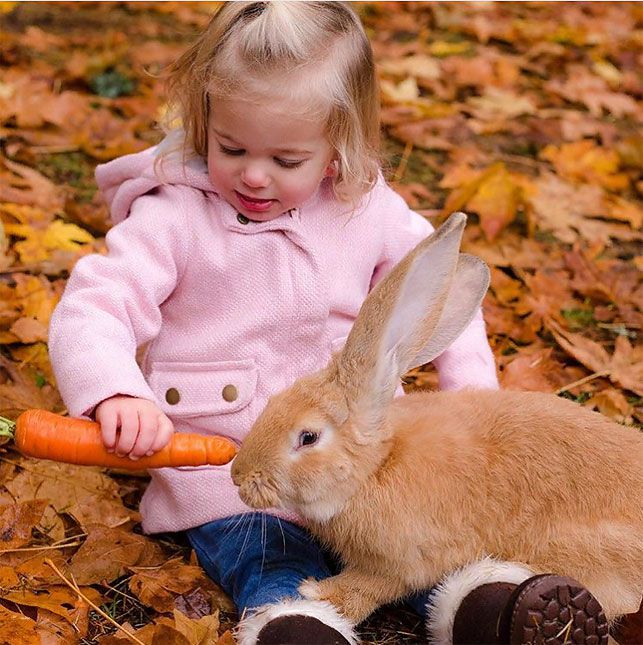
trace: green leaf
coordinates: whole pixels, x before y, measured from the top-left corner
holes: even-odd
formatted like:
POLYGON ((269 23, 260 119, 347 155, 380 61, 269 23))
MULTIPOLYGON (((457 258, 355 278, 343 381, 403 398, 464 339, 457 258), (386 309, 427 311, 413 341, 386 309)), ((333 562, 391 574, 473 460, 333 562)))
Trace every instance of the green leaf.
POLYGON ((90 81, 90 86, 95 94, 109 98, 115 98, 125 95, 130 95, 134 92, 135 85, 133 80, 116 70, 108 70, 93 77, 90 81))

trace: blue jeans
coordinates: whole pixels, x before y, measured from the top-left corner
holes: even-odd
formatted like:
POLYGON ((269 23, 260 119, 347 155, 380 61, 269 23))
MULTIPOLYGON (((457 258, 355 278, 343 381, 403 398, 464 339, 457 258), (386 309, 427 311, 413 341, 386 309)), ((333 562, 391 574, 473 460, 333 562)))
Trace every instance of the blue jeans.
MULTIPOLYGON (((248 513, 214 521, 187 531, 187 536, 197 555, 200 564, 209 576, 231 596, 240 615, 246 610, 250 610, 288 598, 301 598, 298 589, 299 584, 308 577, 322 579, 337 573, 339 569, 330 554, 302 527, 276 517, 259 513, 248 513)), ((425 617, 425 609, 430 591, 412 595, 407 601, 419 614, 425 617)))

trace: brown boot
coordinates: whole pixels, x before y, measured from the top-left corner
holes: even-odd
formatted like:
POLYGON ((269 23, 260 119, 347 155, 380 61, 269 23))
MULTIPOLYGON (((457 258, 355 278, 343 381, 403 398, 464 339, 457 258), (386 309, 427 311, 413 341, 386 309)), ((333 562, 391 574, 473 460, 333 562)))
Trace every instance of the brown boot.
POLYGON ((627 614, 621 617, 614 627, 612 634, 615 641, 620 645, 641 645, 643 642, 643 601, 636 613, 627 614))
POLYGON ((605 615, 600 604, 581 584, 570 578, 547 574, 532 577, 517 586, 504 583, 491 583, 479 587, 466 596, 456 614, 453 631, 453 645, 475 644, 480 645, 516 645, 533 644, 562 645, 566 644, 591 645, 608 645, 608 627, 605 615))
POLYGON ((257 645, 350 645, 349 641, 339 632, 314 617, 296 614, 292 615, 281 616, 270 621, 262 628, 257 637, 257 645))
POLYGON ((288 599, 277 603, 265 605, 245 616, 237 627, 236 638, 238 645, 357 645, 358 639, 352 624, 343 616, 336 609, 331 603, 324 601, 313 601, 301 599, 288 599))
POLYGON ((536 575, 521 564, 485 558, 452 573, 443 580, 429 601, 427 609, 427 629, 433 642, 439 645, 608 645, 608 627, 605 615, 598 601, 578 582, 570 578, 550 574, 536 575))

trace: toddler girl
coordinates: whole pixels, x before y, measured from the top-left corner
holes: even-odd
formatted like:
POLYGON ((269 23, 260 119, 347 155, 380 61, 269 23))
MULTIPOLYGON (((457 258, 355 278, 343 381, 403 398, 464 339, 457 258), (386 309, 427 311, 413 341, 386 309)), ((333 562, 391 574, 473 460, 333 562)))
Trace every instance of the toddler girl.
MULTIPOLYGON (((225 2, 193 46, 171 68, 169 93, 182 123, 160 145, 97 167, 97 183, 110 205, 114 225, 106 237, 107 252, 79 260, 52 319, 49 348, 58 384, 71 416, 93 415, 100 423, 107 448, 133 459, 154 453, 167 443, 174 431, 224 435, 240 443, 270 396, 303 375, 320 369, 343 343, 368 291, 433 228, 386 185, 378 169, 378 96, 371 48, 361 25, 350 6, 341 2, 225 2), (143 345, 146 351, 139 365, 135 355, 143 345)), ((252 514, 239 498, 226 467, 189 467, 154 470, 140 507, 146 533, 186 531, 203 567, 233 598, 243 617, 238 635, 242 643, 354 643, 353 627, 327 603, 302 600, 296 589, 303 578, 330 576, 329 562, 293 516, 252 514)), ((450 349, 435 361, 441 388, 498 387, 481 313, 450 349)))

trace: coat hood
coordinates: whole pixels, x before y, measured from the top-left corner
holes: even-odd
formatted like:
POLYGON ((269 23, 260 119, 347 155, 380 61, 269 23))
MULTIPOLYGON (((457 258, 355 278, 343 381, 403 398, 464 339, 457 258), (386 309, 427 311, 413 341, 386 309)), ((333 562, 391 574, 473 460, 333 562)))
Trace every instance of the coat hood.
POLYGON ((95 176, 100 191, 109 206, 113 223, 117 224, 128 216, 132 201, 162 185, 183 185, 207 192, 216 192, 208 176, 206 163, 200 158, 192 158, 183 163, 182 153, 177 144, 178 134, 168 136, 158 145, 138 153, 123 156, 96 167, 95 176), (166 153, 162 160, 158 160, 161 153, 166 153))

